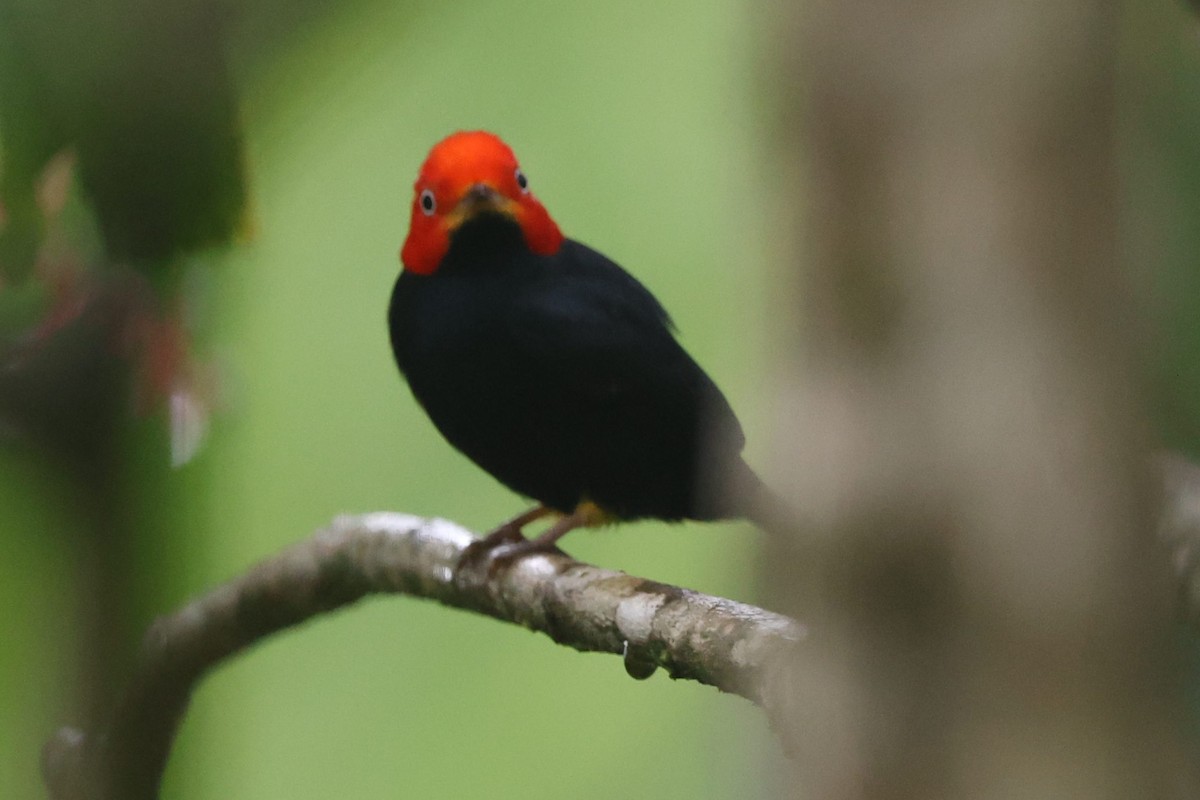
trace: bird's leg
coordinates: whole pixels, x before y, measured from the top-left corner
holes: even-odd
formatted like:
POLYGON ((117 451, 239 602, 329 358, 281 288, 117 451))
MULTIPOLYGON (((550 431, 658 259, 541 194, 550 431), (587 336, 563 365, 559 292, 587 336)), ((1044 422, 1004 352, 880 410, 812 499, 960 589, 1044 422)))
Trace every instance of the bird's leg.
MULTIPOLYGON (((490 577, 501 567, 521 557, 535 553, 555 553, 566 555, 555 546, 557 541, 568 532, 594 523, 595 516, 594 507, 590 504, 583 504, 570 514, 563 516, 542 534, 533 539, 526 539, 522 536, 515 539, 497 539, 497 543, 471 553, 471 548, 485 543, 502 530, 503 526, 485 539, 471 544, 459 562, 459 568, 478 568, 481 560, 486 559, 486 574, 490 577)), ((517 518, 519 520, 535 512, 531 511, 517 518)), ((543 513, 552 513, 549 509, 543 513)), ((539 514, 534 519, 543 515, 539 514)))
POLYGON ((503 545, 527 541, 522 532, 524 526, 553 513, 553 510, 543 505, 538 505, 505 522, 490 532, 486 536, 471 543, 464 551, 459 561, 460 568, 464 565, 481 561, 490 552, 503 545))
POLYGON ((490 547, 503 543, 524 540, 523 527, 555 512, 544 505, 538 505, 507 521, 492 531, 479 542, 490 547))
POLYGON ((579 508, 571 514, 561 518, 548 529, 534 539, 513 543, 511 547, 526 545, 525 552, 545 552, 557 550, 556 542, 567 533, 579 527, 590 525, 590 514, 586 509, 579 508))
POLYGON ((540 535, 532 539, 522 539, 501 544, 493 549, 489 554, 488 574, 492 574, 500 567, 524 556, 535 553, 556 553, 565 555, 556 545, 557 541, 567 533, 577 528, 587 526, 591 520, 588 510, 581 506, 571 513, 560 518, 553 525, 540 535))

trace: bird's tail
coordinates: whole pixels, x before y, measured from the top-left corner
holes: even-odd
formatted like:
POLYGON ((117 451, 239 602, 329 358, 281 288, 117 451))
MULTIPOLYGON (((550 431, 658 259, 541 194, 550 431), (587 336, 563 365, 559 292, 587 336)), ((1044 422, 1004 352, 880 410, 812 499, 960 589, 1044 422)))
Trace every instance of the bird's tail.
POLYGON ((739 458, 725 477, 725 499, 721 516, 747 519, 765 533, 780 536, 793 536, 800 527, 800 514, 784 497, 767 485, 749 465, 739 458))

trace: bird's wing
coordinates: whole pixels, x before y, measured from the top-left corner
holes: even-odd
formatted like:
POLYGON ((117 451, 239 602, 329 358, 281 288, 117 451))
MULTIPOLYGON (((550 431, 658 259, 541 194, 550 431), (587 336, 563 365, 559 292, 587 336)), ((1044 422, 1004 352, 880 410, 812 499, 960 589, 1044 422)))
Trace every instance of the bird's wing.
POLYGON ((716 385, 675 339, 667 312, 642 284, 610 260, 578 243, 567 242, 558 270, 528 289, 510 308, 507 327, 530 363, 543 372, 541 384, 554 404, 572 404, 583 415, 622 420, 649 437, 663 437, 665 446, 693 447, 702 425, 708 425, 721 450, 739 452, 745 440, 732 409, 716 385))

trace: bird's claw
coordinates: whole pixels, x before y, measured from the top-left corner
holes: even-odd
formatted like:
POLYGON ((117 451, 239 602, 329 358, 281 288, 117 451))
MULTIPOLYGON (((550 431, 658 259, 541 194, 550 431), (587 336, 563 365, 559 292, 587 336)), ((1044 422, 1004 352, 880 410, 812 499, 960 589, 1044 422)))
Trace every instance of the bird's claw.
POLYGON ((521 532, 520 527, 512 524, 504 524, 492 531, 487 535, 470 543, 464 550, 456 566, 456 575, 490 578, 500 565, 493 560, 495 552, 504 547, 521 542, 527 541, 521 532))
POLYGON ((485 536, 470 543, 464 550, 458 561, 457 567, 458 571, 477 569, 483 564, 487 562, 492 551, 506 544, 514 543, 526 540, 519 528, 508 523, 495 529, 485 536))
POLYGON ((528 555, 537 554, 556 554, 566 557, 570 557, 552 542, 526 538, 518 532, 513 535, 506 532, 504 536, 496 536, 502 533, 504 529, 499 529, 487 537, 471 543, 464 551, 458 562, 456 571, 460 575, 472 575, 491 579, 499 570, 528 555))
POLYGON ((535 554, 550 555, 557 555, 570 558, 568 554, 551 541, 543 541, 537 538, 533 539, 523 539, 519 541, 503 544, 493 549, 489 555, 489 570, 493 572, 500 567, 508 565, 517 560, 526 556, 535 554))

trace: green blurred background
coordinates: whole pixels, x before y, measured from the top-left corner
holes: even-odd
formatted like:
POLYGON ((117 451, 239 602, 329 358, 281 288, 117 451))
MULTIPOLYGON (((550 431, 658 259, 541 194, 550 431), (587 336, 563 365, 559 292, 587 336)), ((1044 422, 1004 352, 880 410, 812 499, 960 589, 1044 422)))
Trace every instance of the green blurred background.
MULTIPOLYGON (((113 497, 134 536, 125 555, 131 620, 114 622, 129 649, 151 619, 316 530, 338 513, 386 509, 446 517, 483 531, 522 508, 523 503, 444 444, 412 400, 391 362, 384 319, 416 172, 431 144, 456 128, 491 128, 512 143, 534 188, 567 234, 599 248, 637 274, 671 310, 686 346, 724 387, 747 428, 751 463, 766 454, 766 364, 782 299, 769 254, 779 240, 769 158, 776 91, 762 56, 772 21, 743 0, 684 2, 525 3, 256 0, 229 6, 228 45, 253 233, 242 242, 155 257, 185 266, 198 355, 218 367, 219 392, 210 434, 194 459, 172 470, 163 415, 123 416, 113 497)), ((211 675, 197 694, 166 777, 167 798, 482 797, 607 797, 717 798, 767 796, 764 767, 781 757, 761 715, 745 701, 661 676, 635 683, 612 656, 581 655, 517 628, 407 598, 378 598, 277 637, 211 675)), ((1200 43, 1183 3, 1127 4, 1122 77, 1128 245, 1164 357, 1146 366, 1159 428, 1170 446, 1200 455, 1200 225, 1200 43)), ((59 725, 82 720, 79 675, 97 619, 86 614, 87 548, 78 546, 87 506, 57 457, 0 428, 0 796, 42 797, 37 750, 59 725)), ((634 525, 571 535, 565 547, 579 559, 751 602, 758 535, 749 525, 634 525)), ((70 123, 93 135, 115 110, 74 70, 94 41, 124 26, 85 15, 48 48, 59 84, 30 82, 0 34, 0 87, 89 107, 92 116, 70 123)), ((5 274, 3 256, 28 240, 0 240, 0 336, 46 304, 45 290, 5 274)), ((155 0, 0 0, 0 13, 72 17, 75 6, 147 16, 155 0)), ((0 124, 9 179, 20 169, 20 137, 39 126, 10 113, 0 124)), ((100 249, 78 191, 64 213, 85 253, 100 249)), ((166 69, 170 48, 143 60, 141 70, 166 69)), ((18 229, 20 207, 9 198, 9 233, 18 229)))
MULTIPOLYGON (((338 513, 384 509, 443 516, 483 531, 524 505, 442 442, 403 386, 390 357, 384 318, 416 172, 430 145, 454 129, 488 127, 506 138, 564 231, 603 250, 643 279, 673 313, 685 344, 726 389, 747 427, 752 462, 763 444, 761 385, 769 332, 761 322, 768 292, 760 183, 763 114, 755 23, 742 2, 444 3, 355 1, 330 10, 268 1, 249 5, 232 44, 254 233, 246 243, 189 257, 206 277, 199 289, 199 351, 220 368, 220 401, 207 442, 190 464, 168 472, 161 416, 129 423, 125 446, 136 467, 120 484, 138 533, 136 567, 141 583, 134 628, 308 534, 338 513)), ((578 654, 525 631, 412 599, 381 597, 278 637, 218 671, 199 690, 168 772, 165 795, 173 798, 476 797, 753 797, 763 764, 779 755, 762 718, 746 701, 661 676, 635 683, 613 657, 578 654)), ((76 524, 71 485, 57 478, 53 462, 18 441, 0 450, 0 781, 5 797, 41 797, 37 749, 59 724, 79 721, 70 684, 82 635, 69 598, 79 566, 60 532, 76 524)), ((580 559, 750 601, 757 535, 749 525, 635 525, 571 536, 566 548, 580 559)))

